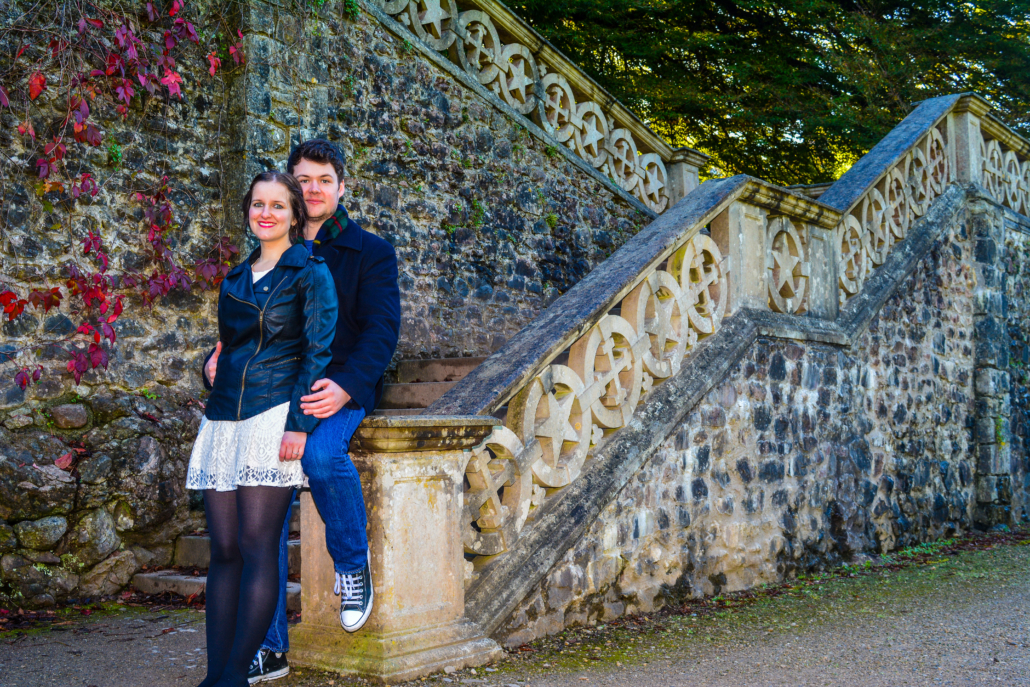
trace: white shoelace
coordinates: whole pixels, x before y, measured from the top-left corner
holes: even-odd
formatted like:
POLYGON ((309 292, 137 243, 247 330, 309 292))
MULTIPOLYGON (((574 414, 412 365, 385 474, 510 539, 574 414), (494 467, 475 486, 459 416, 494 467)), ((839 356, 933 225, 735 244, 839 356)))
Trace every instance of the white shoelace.
POLYGON ((360 604, 363 599, 363 585, 361 579, 361 573, 349 574, 342 574, 336 573, 336 580, 334 588, 334 593, 341 596, 341 601, 345 603, 349 601, 360 604))
POLYGON ((259 673, 263 673, 263 662, 264 652, 263 650, 259 650, 255 658, 255 662, 257 663, 259 673))

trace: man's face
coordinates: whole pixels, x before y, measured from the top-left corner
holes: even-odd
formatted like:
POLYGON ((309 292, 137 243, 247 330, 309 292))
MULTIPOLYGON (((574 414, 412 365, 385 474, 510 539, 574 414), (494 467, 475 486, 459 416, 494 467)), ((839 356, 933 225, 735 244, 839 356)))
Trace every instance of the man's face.
POLYGON ((321 222, 329 218, 336 210, 339 201, 344 195, 344 181, 338 178, 334 167, 327 163, 323 164, 302 158, 295 166, 292 173, 298 180, 303 190, 309 221, 314 222, 321 222))

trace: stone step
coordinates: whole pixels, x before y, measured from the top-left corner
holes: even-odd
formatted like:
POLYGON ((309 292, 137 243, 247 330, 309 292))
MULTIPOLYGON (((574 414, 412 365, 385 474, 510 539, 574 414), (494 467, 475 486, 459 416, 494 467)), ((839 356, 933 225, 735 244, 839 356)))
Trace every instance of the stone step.
MULTIPOLYGON (((200 568, 205 569, 209 567, 210 561, 210 537, 204 536, 183 535, 176 540, 173 564, 179 566, 200 568)), ((288 542, 288 568, 290 574, 299 574, 301 569, 301 548, 299 539, 288 542)))
POLYGON ((473 369, 484 361, 486 357, 466 357, 462 358, 452 358, 400 361, 397 370, 397 382, 402 383, 429 382, 455 382, 461 380, 473 369))
POLYGON ((385 384, 383 397, 378 407, 385 410, 400 409, 417 409, 426 408, 454 386, 457 382, 434 382, 385 384))
MULTIPOLYGON (((140 592, 151 594, 157 594, 169 592, 187 597, 204 591, 206 584, 206 576, 197 576, 181 574, 175 571, 158 571, 147 573, 139 573, 132 578, 131 585, 140 592)), ((287 608, 291 611, 301 611, 301 585, 297 582, 287 582, 287 608)))

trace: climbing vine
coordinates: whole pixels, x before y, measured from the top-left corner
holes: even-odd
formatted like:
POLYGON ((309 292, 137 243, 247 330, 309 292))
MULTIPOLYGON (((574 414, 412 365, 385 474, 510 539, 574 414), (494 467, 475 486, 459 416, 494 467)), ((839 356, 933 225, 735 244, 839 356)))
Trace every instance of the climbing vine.
MULTIPOLYGON (((28 308, 46 313, 63 306, 79 324, 73 334, 49 340, 37 337, 25 347, 0 353, 0 364, 13 364, 13 381, 24 390, 46 373, 42 363, 22 364, 16 359, 28 349, 57 346, 66 356, 57 368, 79 383, 85 372, 107 366, 116 337, 115 323, 130 307, 149 307, 173 291, 216 289, 238 251, 227 237, 220 237, 202 259, 191 258, 177 246, 178 223, 167 176, 155 183, 123 168, 123 150, 112 134, 115 127, 133 128, 148 118, 165 116, 169 106, 183 98, 184 64, 202 63, 211 79, 245 64, 241 31, 233 29, 217 8, 192 17, 182 0, 125 6, 77 0, 44 0, 33 4, 7 6, 0 31, 0 114, 13 115, 24 155, 3 154, 0 177, 24 177, 52 230, 64 230, 69 239, 62 260, 40 276, 26 275, 24 270, 6 270, 0 277, 0 307, 7 322, 23 317, 28 308), (124 250, 123 242, 112 248, 83 212, 105 186, 139 208, 139 242, 144 248, 144 265, 118 273, 111 269, 112 250, 124 250), (113 171, 102 181, 96 167, 105 163, 113 171)), ((0 198, 0 209, 7 210, 4 227, 10 230, 11 201, 0 198)))

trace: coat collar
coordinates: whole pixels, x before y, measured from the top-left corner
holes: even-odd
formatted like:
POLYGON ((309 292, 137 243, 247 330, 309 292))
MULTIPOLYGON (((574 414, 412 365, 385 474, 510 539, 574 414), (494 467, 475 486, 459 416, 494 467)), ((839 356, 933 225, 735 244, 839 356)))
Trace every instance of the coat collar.
MULTIPOLYGON (((301 243, 295 243, 288 249, 282 255, 274 268, 285 267, 304 267, 309 256, 306 247, 301 243)), ((256 260, 260 253, 260 247, 258 247, 244 260, 234 267, 227 275, 227 277, 234 277, 244 271, 250 272, 252 263, 256 260)))
MULTIPOLYGON (((251 265, 257 258, 261 248, 257 248, 244 260, 232 269, 226 276, 228 291, 236 297, 246 301, 256 303, 257 301, 253 288, 253 281, 251 265)), ((273 269, 275 272, 281 268, 299 268, 305 266, 309 256, 306 247, 301 243, 296 243, 285 251, 273 269)))

